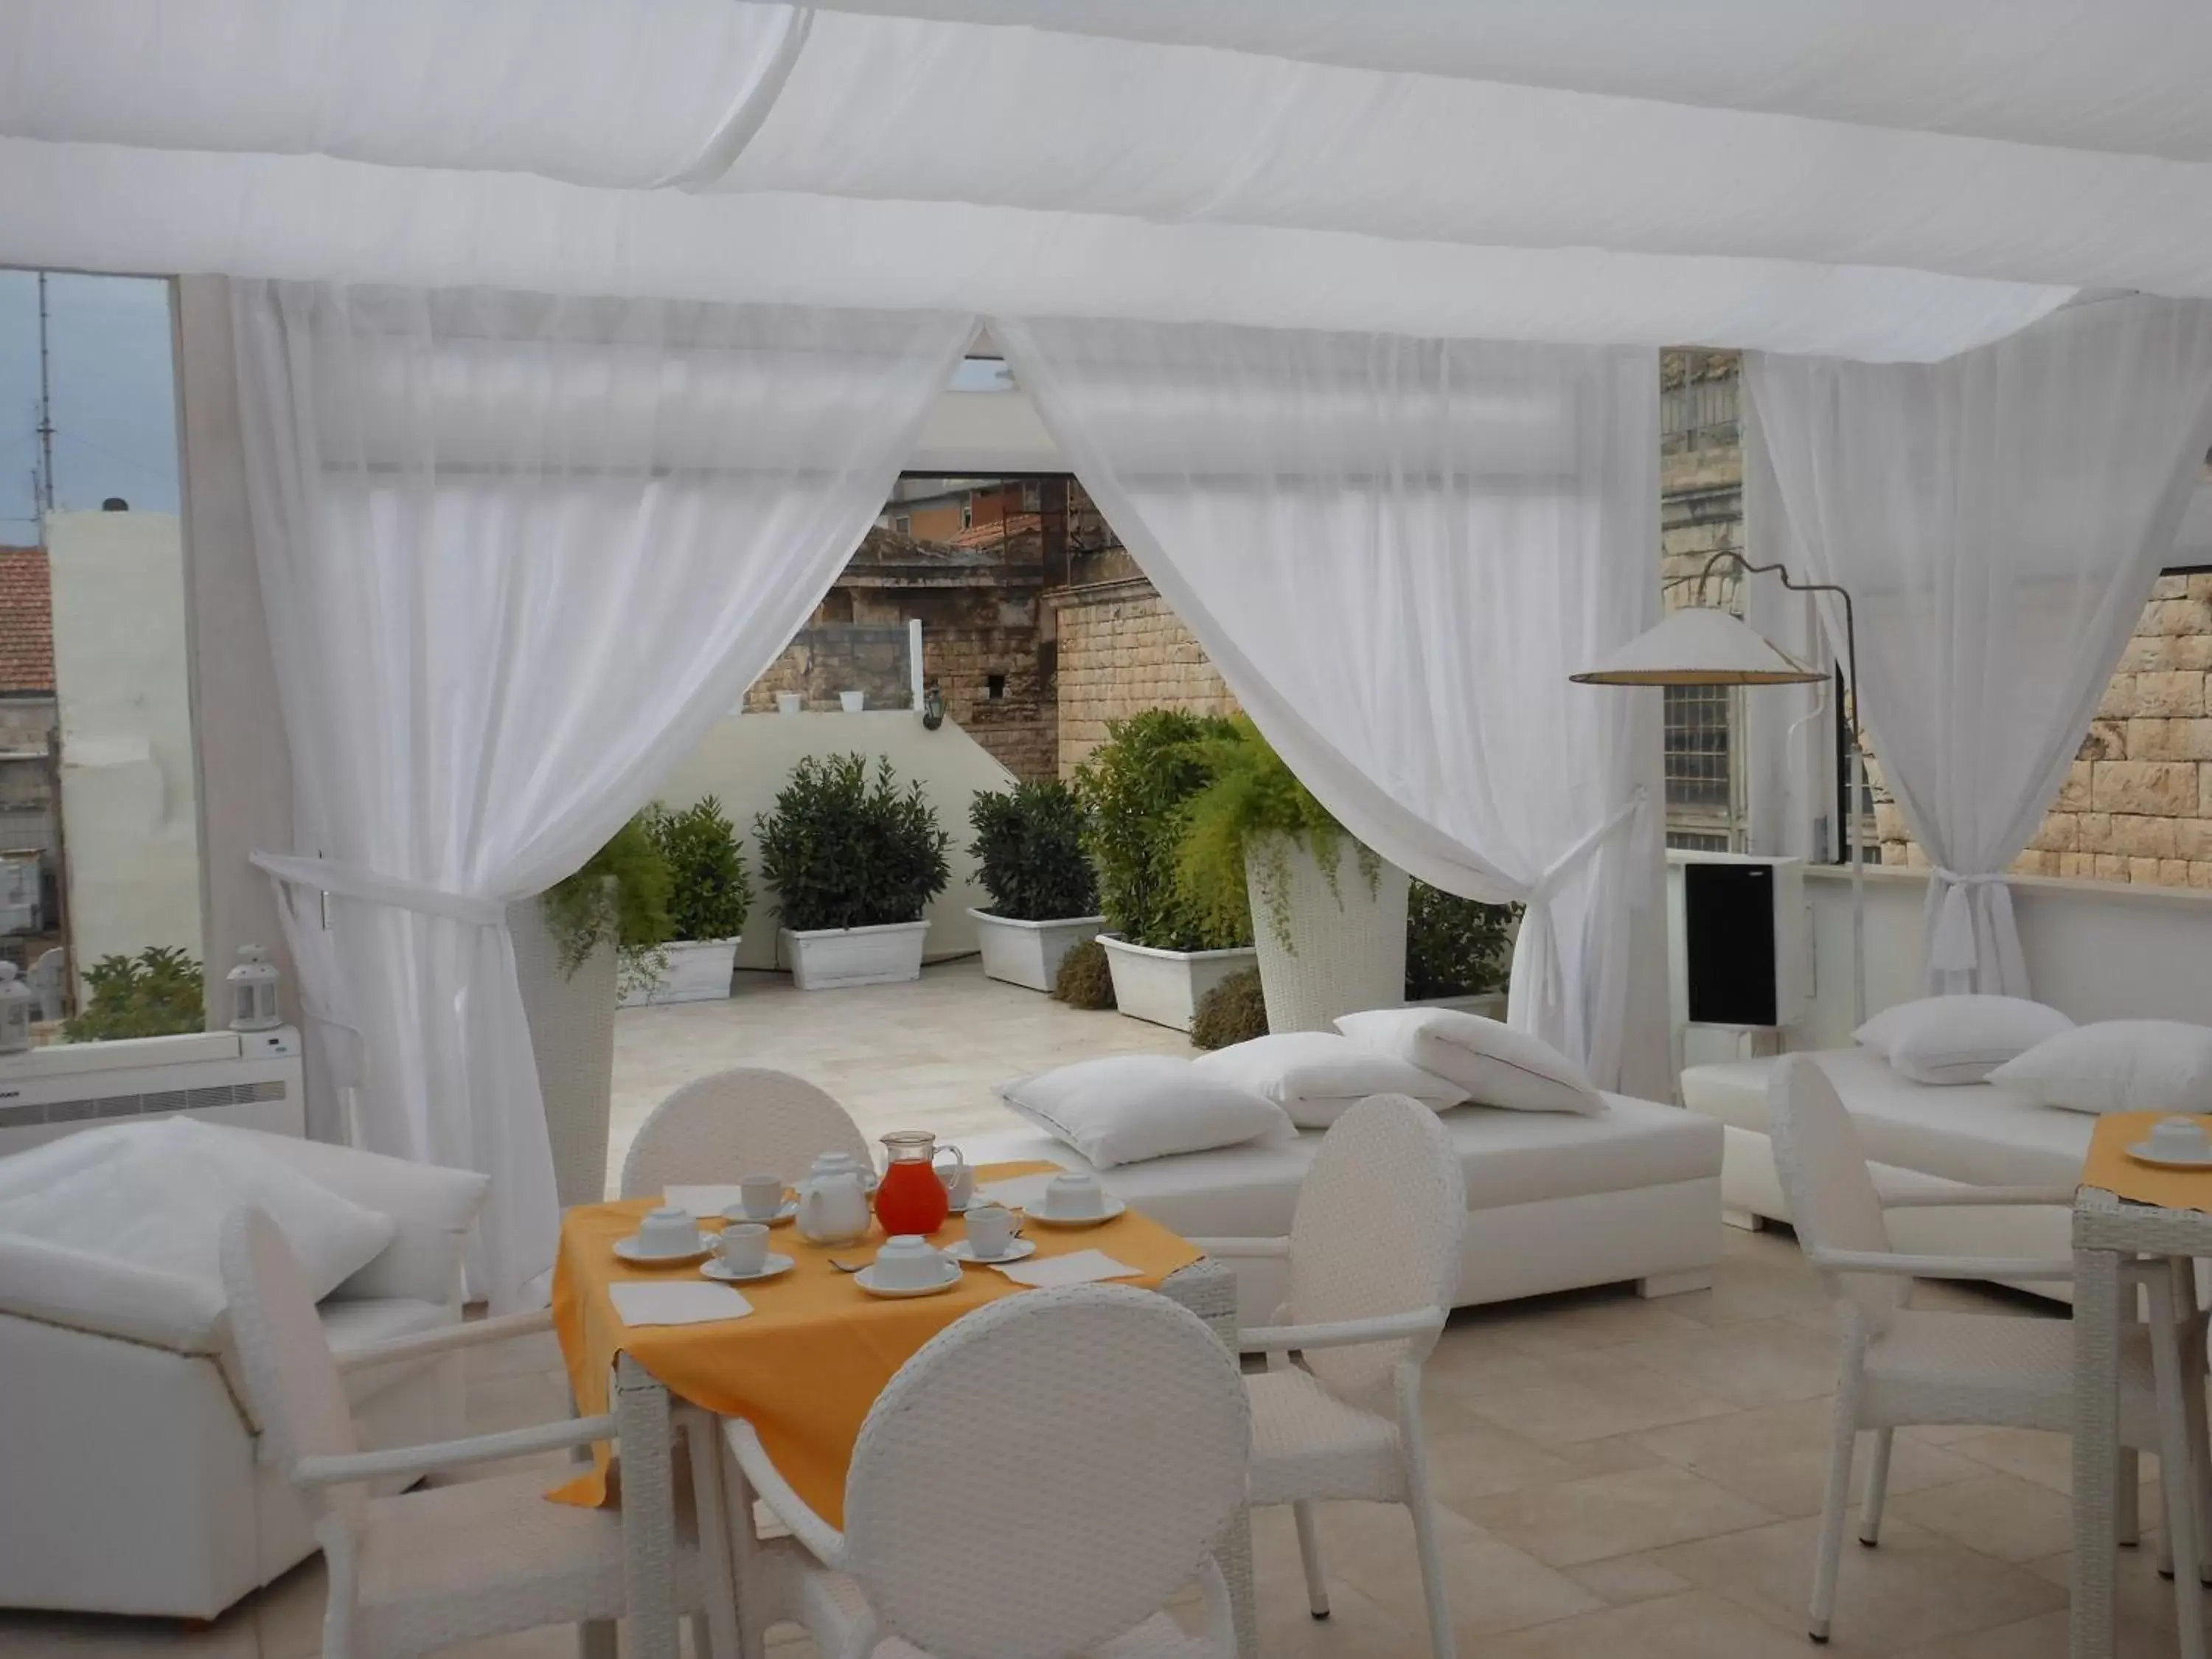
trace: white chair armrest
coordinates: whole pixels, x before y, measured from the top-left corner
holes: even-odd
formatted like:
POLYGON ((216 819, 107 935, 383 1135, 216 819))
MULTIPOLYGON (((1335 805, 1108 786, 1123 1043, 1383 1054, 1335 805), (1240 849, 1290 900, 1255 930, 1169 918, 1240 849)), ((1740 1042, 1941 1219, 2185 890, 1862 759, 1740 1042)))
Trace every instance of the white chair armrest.
POLYGON ((338 1370, 343 1373, 368 1367, 416 1359, 453 1351, 550 1331, 553 1327, 550 1310, 537 1310, 476 1321, 387 1340, 335 1356, 338 1370))
POLYGON ((2074 1278, 2075 1267, 2071 1259, 1946 1257, 1887 1253, 1808 1249, 1805 1253, 1810 1264, 1819 1269, 1845 1273, 1870 1273, 1929 1279, 2063 1280, 2074 1278))
POLYGON ((1944 1189, 1917 1189, 1877 1193, 1883 1209, 1900 1208, 2008 1206, 2071 1206, 2076 1192, 2073 1187, 1991 1187, 1944 1189))
POLYGON ((842 1534, 815 1512, 794 1490, 770 1459, 751 1425, 739 1418, 724 1419, 725 1442, 752 1489, 794 1537, 826 1567, 841 1571, 845 1564, 845 1541, 842 1534))
POLYGON ((0 1313, 187 1354, 216 1354, 224 1344, 223 1297, 219 1285, 21 1236, 0 1236, 0 1313))
POLYGON ((445 1470, 615 1438, 617 1424, 611 1416, 604 1415, 545 1424, 453 1441, 341 1455, 309 1456, 295 1461, 289 1472, 292 1481, 301 1486, 326 1486, 394 1476, 418 1477, 445 1470))
POLYGON ((1224 1238, 1188 1237, 1185 1242, 1215 1258, 1286 1259, 1290 1253, 1290 1240, 1286 1237, 1224 1238))
POLYGON ((1407 1340, 1441 1333, 1447 1319, 1444 1309, 1433 1307, 1356 1320, 1254 1328, 1238 1332, 1238 1346, 1243 1352, 1279 1352, 1352 1346, 1378 1341, 1407 1340))

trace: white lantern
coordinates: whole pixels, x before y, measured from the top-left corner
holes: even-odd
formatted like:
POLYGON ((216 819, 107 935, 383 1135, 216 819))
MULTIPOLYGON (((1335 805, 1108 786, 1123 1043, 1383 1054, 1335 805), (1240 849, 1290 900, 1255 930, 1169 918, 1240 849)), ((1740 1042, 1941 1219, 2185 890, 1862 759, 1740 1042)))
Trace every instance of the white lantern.
POLYGON ((269 961, 266 948, 249 944, 239 949, 240 963, 226 975, 233 994, 233 1009, 230 1028, 240 1031, 259 1031, 275 1029, 282 1023, 277 1010, 278 970, 269 961))
POLYGON ((32 1048, 31 1025, 40 1000, 27 984, 22 983, 17 964, 0 960, 0 1054, 23 1052, 32 1048))

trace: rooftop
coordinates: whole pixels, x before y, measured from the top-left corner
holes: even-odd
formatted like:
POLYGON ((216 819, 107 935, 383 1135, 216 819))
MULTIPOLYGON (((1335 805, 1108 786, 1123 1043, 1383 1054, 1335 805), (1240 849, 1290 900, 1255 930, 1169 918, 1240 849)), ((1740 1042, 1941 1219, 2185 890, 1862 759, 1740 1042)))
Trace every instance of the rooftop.
POLYGON ((0 696, 54 692, 55 684, 52 613, 48 555, 42 547, 0 547, 0 696))

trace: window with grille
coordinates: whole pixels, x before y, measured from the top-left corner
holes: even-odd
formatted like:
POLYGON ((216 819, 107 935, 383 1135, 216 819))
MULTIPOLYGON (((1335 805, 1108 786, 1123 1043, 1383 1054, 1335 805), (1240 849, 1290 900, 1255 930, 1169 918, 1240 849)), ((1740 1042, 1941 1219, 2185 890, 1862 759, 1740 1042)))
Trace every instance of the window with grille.
POLYGON ((1668 845, 1698 850, 1741 850, 1743 814, 1735 725, 1737 702, 1729 687, 1687 685, 1664 687, 1664 771, 1668 845))

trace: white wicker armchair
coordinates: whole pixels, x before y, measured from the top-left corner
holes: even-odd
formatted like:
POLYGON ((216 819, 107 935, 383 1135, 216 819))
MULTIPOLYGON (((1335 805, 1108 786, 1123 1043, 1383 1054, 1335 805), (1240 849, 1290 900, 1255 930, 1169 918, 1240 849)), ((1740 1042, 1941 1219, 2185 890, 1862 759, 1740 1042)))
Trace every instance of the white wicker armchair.
POLYGON ((1125 1286, 1094 1285, 1027 1292, 988 1304, 939 1334, 902 1367, 870 1409, 848 1467, 842 1534, 814 1512, 782 1478, 748 1423, 729 1421, 725 1436, 743 1478, 735 1489, 757 1491, 794 1536, 763 1546, 739 1528, 740 1603, 747 1653, 757 1653, 767 1624, 793 1619, 805 1626, 825 1659, 861 1659, 879 1653, 943 1659, 1232 1659, 1237 1647, 1227 1589, 1210 1556, 1243 1505, 1250 1420, 1234 1357, 1196 1316, 1164 1296, 1125 1286), (1194 1581, 1202 1588, 1205 1631, 1191 1637, 1162 1608, 1194 1581))
POLYGON ((1453 1659, 1455 1643, 1430 1490, 1419 1412, 1419 1371, 1453 1305, 1467 1212, 1461 1164, 1434 1111, 1401 1095, 1364 1099, 1331 1126, 1303 1182, 1287 1239, 1192 1241, 1215 1256, 1280 1255, 1288 1258, 1290 1299, 1272 1326, 1239 1332, 1242 1349, 1268 1355, 1269 1370, 1249 1378, 1254 1434, 1249 1502, 1292 1504, 1312 1616, 1325 1619, 1329 1610, 1312 1507, 1316 1500, 1355 1499, 1404 1504, 1412 1513, 1435 1659, 1453 1659))
MULTIPOLYGON (((329 1571, 323 1659, 409 1659, 461 1643, 551 1624, 612 1620, 623 1612, 623 1538, 618 1512, 550 1503, 542 1470, 372 1497, 367 1483, 392 1476, 412 1477, 613 1438, 611 1417, 575 1419, 438 1443, 360 1452, 341 1376, 289 1245, 265 1213, 248 1208, 226 1218, 221 1265, 238 1358, 270 1454, 313 1513, 329 1571)), ((696 1528, 678 1540, 676 1576, 679 1604, 700 1615, 699 1650, 717 1659, 735 1659, 738 1632, 711 1419, 694 1412, 687 1424, 698 1511, 696 1528)), ((347 1355, 343 1369, 410 1359, 550 1329, 548 1312, 514 1315, 397 1340, 347 1355)))
POLYGON ((805 1176, 817 1156, 828 1152, 850 1152, 866 1167, 872 1158, 870 1145, 842 1107, 825 1091, 793 1074, 774 1069, 738 1067, 696 1079, 669 1093, 641 1125, 623 1163, 619 1192, 624 1199, 659 1195, 669 1183, 727 1182, 752 1172, 780 1173, 789 1184, 805 1176))
MULTIPOLYGON (((1875 1435, 1859 1517, 1860 1541, 1877 1544, 1894 1428, 1913 1425, 1973 1425, 2070 1432, 2073 1353, 2070 1323, 2056 1318, 1912 1310, 1906 1305, 1913 1278, 2006 1280, 2070 1279, 2072 1260, 1978 1259, 1902 1255, 1892 1249, 1884 1209, 1951 1204, 2070 1204, 2071 1190, 1997 1188, 1884 1196, 1875 1188, 1856 1127, 1828 1077, 1808 1057, 1785 1056, 1769 1081, 1774 1158, 1805 1255, 1835 1295, 1843 1345, 1830 1466, 1809 1613, 1809 1636, 1824 1644, 1830 1634, 1856 1438, 1863 1431, 1875 1435)), ((2136 1451, 2154 1451, 2166 1474, 2166 1561, 2200 1562, 2206 1512, 2203 1318, 2195 1310, 2193 1279, 2160 1263, 2130 1275, 2146 1293, 2149 1321, 2123 1332, 2120 1432, 2130 1477, 2136 1451)), ((2199 1572, 2178 1574, 2184 1655, 2202 1659, 2203 1646, 2199 1572)), ((2119 1483, 2131 1533, 2136 1482, 2119 1483)))

